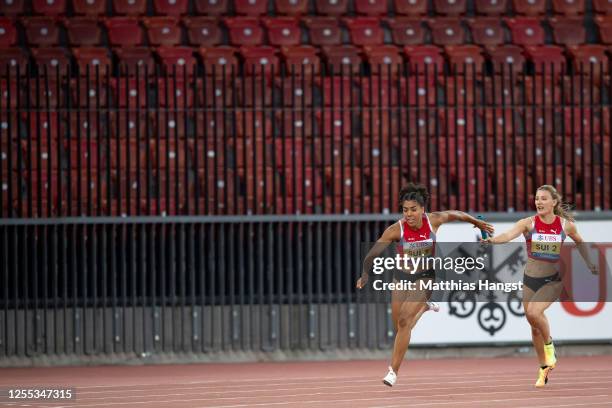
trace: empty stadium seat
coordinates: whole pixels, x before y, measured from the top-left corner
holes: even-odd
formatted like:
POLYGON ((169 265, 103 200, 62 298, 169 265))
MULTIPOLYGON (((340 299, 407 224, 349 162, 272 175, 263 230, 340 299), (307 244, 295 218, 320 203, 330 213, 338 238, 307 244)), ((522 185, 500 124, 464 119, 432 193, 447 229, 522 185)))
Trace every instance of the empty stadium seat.
POLYGON ((562 74, 566 64, 562 48, 555 46, 528 46, 524 48, 528 57, 532 62, 534 64, 535 72, 539 74, 546 72, 546 73, 550 73, 553 69, 555 74, 561 75, 562 74))
POLYGON ((176 16, 188 13, 187 12, 188 6, 188 0, 153 0, 153 4, 155 13, 159 15, 168 16, 176 16))
POLYGON ((369 15, 373 16, 386 14, 388 11, 387 0, 354 0, 354 7, 357 14, 365 15, 369 15))
POLYGON ((569 46, 570 45, 576 45, 583 44, 586 40, 586 30, 582 18, 552 18, 548 20, 553 30, 553 37, 556 44, 569 46))
POLYGON ((308 13, 308 0, 275 0, 274 2, 276 13, 283 15, 300 15, 308 13))
POLYGON ((203 61, 205 75, 220 76, 224 71, 228 76, 232 71, 237 73, 238 64, 236 52, 236 48, 224 46, 220 46, 218 47, 203 47, 198 50, 198 53, 201 57, 203 61))
POLYGON ((473 42, 476 44, 486 46, 497 46, 505 43, 505 39, 504 30, 499 19, 497 18, 490 18, 481 17, 469 20, 468 23, 471 30, 473 42))
MULTIPOLYGON (((147 99, 147 87, 145 82, 141 79, 137 80, 134 78, 127 78, 123 77, 112 81, 110 85, 113 91, 115 103, 120 107, 135 106, 142 107, 146 105, 147 99)), ((125 125, 120 128, 125 130, 125 125)))
POLYGON ((311 76, 311 72, 318 73, 320 68, 320 59, 317 52, 318 50, 312 46, 302 45, 304 46, 282 47, 281 50, 289 74, 311 76))
POLYGON ((147 0, 112 0, 113 4, 113 9, 115 13, 119 15, 140 15, 145 14, 147 5, 147 0))
POLYGON ((612 16, 596 16, 594 19, 598 27, 599 34, 601 41, 605 44, 612 44, 612 16))
POLYGON ((362 18, 346 18, 344 21, 348 28, 350 33, 351 42, 356 45, 360 46, 369 45, 375 45, 382 44, 384 40, 384 34, 377 18, 372 18, 364 17, 362 18))
POLYGON ((606 0, 593 0, 592 4, 593 8, 596 13, 607 14, 612 14, 612 4, 610 1, 606 0))
POLYGON ((0 15, 7 16, 15 16, 23 13, 25 9, 25 5, 26 1, 24 0, 18 0, 6 1, 0 1, 0 15))
POLYGON ((366 57, 370 65, 371 72, 376 75, 395 75, 399 70, 403 62, 399 48, 392 45, 383 45, 379 46, 365 46, 363 49, 366 57))
POLYGON ((446 46, 445 51, 448 56, 450 67, 460 73, 467 72, 471 73, 472 72, 480 73, 483 68, 484 58, 480 47, 473 45, 464 45, 460 46, 446 46))
POLYGON ((236 14, 242 15, 246 15, 255 16, 262 15, 267 13, 268 4, 268 0, 234 0, 234 7, 236 14))
POLYGON ((237 46, 246 45, 258 45, 263 43, 264 37, 263 28, 259 25, 259 19, 247 17, 236 17, 234 18, 226 18, 225 23, 228 28, 229 32, 230 43, 237 46))
POLYGON ((359 72, 360 66, 362 60, 359 51, 356 47, 349 45, 342 46, 331 46, 323 47, 323 53, 329 65, 333 66, 333 70, 337 73, 342 72, 349 73, 349 70, 355 73, 359 72))
POLYGON ((17 39, 17 30, 14 23, 12 19, 0 17, 0 47, 9 47, 16 43, 17 39))
POLYGON ((496 73, 500 73, 503 71, 506 76, 510 76, 510 70, 515 74, 514 78, 517 78, 516 74, 522 71, 525 62, 525 58, 523 55, 523 50, 521 47, 513 45, 507 45, 499 47, 489 47, 487 50, 496 73))
POLYGON ((51 16, 55 16, 62 15, 66 13, 66 0, 32 0, 32 11, 36 14, 51 16))
POLYGON ((54 76, 57 70, 62 74, 66 73, 69 61, 69 58, 67 50, 63 48, 43 48, 38 48, 30 49, 36 63, 40 66, 47 66, 47 69, 50 76, 54 76))
POLYGON ((552 0, 553 10, 556 14, 573 15, 583 14, 585 10, 585 0, 552 0))
POLYGON ((72 4, 74 12, 77 15, 97 16, 106 14, 107 0, 72 0, 72 4))
POLYGON ((395 12, 401 15, 416 16, 426 15, 428 8, 428 4, 426 0, 395 0, 393 1, 395 12))
POLYGON ((460 20, 448 18, 442 18, 438 19, 429 19, 428 24, 431 30, 433 43, 439 45, 459 45, 465 43, 465 32, 461 24, 460 20))
POLYGON ((155 71, 154 61, 150 47, 120 47, 113 50, 118 59, 120 69, 122 73, 128 72, 128 74, 135 75, 138 73, 140 77, 144 79, 146 74, 150 77, 154 75, 155 71))
POLYGON ((513 8, 516 14, 520 15, 531 16, 535 16, 542 15, 546 13, 546 0, 513 0, 513 8))
POLYGON ((441 49, 435 46, 429 45, 422 45, 418 46, 408 46, 404 47, 404 52, 408 59, 410 65, 420 71, 424 69, 433 72, 435 65, 438 73, 442 72, 444 65, 444 59, 441 53, 441 49))
POLYGON ((277 72, 280 68, 279 60, 277 54, 277 48, 266 46, 252 47, 244 46, 240 48, 240 52, 244 61, 245 67, 247 73, 253 73, 257 75, 262 74, 268 74, 272 72, 277 72))
POLYGON ((29 44, 33 46, 44 46, 57 45, 59 41, 59 28, 56 19, 52 17, 30 17, 28 18, 23 18, 21 22, 25 28, 26 37, 29 44))
POLYGON ((90 75, 95 75, 96 69, 100 71, 100 76, 106 75, 106 71, 110 68, 110 62, 111 62, 107 48, 95 47, 81 47, 77 48, 73 48, 72 51, 78 66, 80 75, 85 76, 88 70, 89 70, 90 75))
POLYGON ((64 19, 64 24, 67 30, 69 41, 71 45, 84 46, 91 46, 100 44, 101 36, 101 30, 96 18, 83 18, 73 17, 64 19))
POLYGON ((328 15, 342 15, 347 13, 349 0, 315 0, 315 6, 317 14, 328 15))
POLYGON ((299 45, 301 41, 301 33, 297 18, 292 17, 281 17, 277 18, 265 18, 263 22, 267 29, 269 44, 276 46, 286 46, 299 45))
POLYGON ((425 30, 419 18, 412 18, 401 17, 397 18, 390 18, 386 20, 389 27, 390 27, 393 41, 396 45, 417 45, 425 42, 425 30))
POLYGON ((190 17, 188 18, 183 18, 183 23, 187 29, 188 40, 191 45, 203 46, 206 47, 221 44, 222 40, 222 33, 216 19, 212 17, 190 17))
POLYGON ((171 47, 162 46, 157 48, 156 52, 160 59, 162 64, 169 74, 176 72, 179 77, 182 77, 184 72, 188 75, 192 75, 196 61, 193 55, 193 49, 189 47, 171 47))
POLYGON ((465 14, 467 10, 467 0, 433 0, 434 9, 437 14, 446 15, 458 15, 465 14))
POLYGON ((592 69, 594 74, 600 74, 602 69, 606 71, 608 67, 608 58, 606 54, 606 47, 598 44, 587 44, 589 45, 571 46, 567 48, 567 49, 574 63, 574 70, 579 73, 590 74, 592 69))
POLYGON ((181 41, 181 30, 175 17, 152 17, 150 18, 145 18, 143 22, 147 30, 147 36, 150 44, 156 46, 162 45, 167 46, 178 45, 181 41))
POLYGON ((198 14, 202 14, 208 16, 212 16, 223 15, 228 13, 228 8, 229 0, 194 0, 195 9, 198 14))
POLYGON ((11 70, 11 74, 14 75, 17 73, 17 67, 19 67, 19 70, 22 74, 24 72, 27 64, 27 59, 26 55, 22 49, 18 48, 0 48, 0 69, 2 73, 7 74, 7 66, 11 70))
POLYGON ((342 42, 341 32, 336 18, 331 18, 319 17, 317 18, 306 18, 304 21, 309 30, 310 42, 314 45, 321 46, 336 45, 340 45, 342 42))
POLYGON ((115 17, 106 19, 104 22, 106 26, 108 34, 109 43, 114 46, 129 46, 140 45, 142 42, 142 31, 137 18, 129 17, 115 17))
POLYGON ((478 14, 487 15, 499 15, 506 14, 508 6, 508 0, 475 0, 475 9, 478 14))
POLYGON ((511 31, 513 43, 519 45, 537 45, 545 43, 545 32, 538 19, 524 17, 526 18, 507 18, 505 21, 511 31))
MULTIPOLYGON (((316 78, 316 85, 322 89, 321 103, 325 106, 332 106, 336 107, 343 106, 349 106, 358 100, 359 96, 350 78, 347 75, 339 77, 337 76, 329 78, 316 78)), ((356 86, 361 86, 357 82, 356 86)), ((344 73, 348 72, 346 69, 344 73)))

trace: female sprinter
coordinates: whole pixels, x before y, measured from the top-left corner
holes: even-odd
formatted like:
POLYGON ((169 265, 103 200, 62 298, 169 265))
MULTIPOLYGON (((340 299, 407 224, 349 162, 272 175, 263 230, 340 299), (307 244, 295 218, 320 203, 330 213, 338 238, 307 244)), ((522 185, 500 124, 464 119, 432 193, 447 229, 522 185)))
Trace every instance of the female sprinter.
POLYGON ((552 185, 543 185, 537 189, 535 199, 537 214, 520 220, 509 230, 495 237, 489 237, 483 241, 495 244, 500 244, 508 242, 523 234, 527 244, 528 259, 524 270, 523 289, 523 305, 526 317, 531 327, 532 340, 540 365, 539 372, 535 387, 544 387, 548 381, 549 372, 556 366, 557 360, 550 332, 550 327, 544 312, 559 296, 563 287, 558 269, 561 246, 567 234, 577 244, 580 253, 592 273, 597 274, 597 268, 590 260, 587 250, 584 245, 580 245, 583 241, 582 237, 578 234, 573 217, 569 214, 567 205, 562 202, 562 197, 552 185))
MULTIPOLYGON (((388 227, 365 257, 363 272, 356 285, 360 289, 366 286, 373 259, 381 254, 393 242, 399 242, 399 249, 405 252, 416 245, 422 253, 433 254, 437 230, 442 224, 453 221, 464 221, 490 233, 494 232, 492 225, 459 211, 449 211, 425 213, 429 194, 424 186, 411 183, 400 191, 400 204, 403 215, 402 219, 388 227)), ((388 373, 383 379, 383 383, 389 386, 394 386, 403 359, 409 345, 412 330, 423 313, 429 309, 427 302, 431 294, 428 290, 394 290, 392 294, 392 318, 396 332, 391 363, 388 373)), ((414 281, 435 279, 434 270, 422 270, 399 272, 402 276, 395 277, 414 281)))

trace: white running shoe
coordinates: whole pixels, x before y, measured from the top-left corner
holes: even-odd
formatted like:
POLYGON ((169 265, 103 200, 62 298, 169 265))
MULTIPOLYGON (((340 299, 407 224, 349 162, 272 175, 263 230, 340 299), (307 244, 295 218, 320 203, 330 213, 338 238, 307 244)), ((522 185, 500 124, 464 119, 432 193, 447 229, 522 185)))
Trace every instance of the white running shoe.
POLYGON ((393 370, 392 367, 389 367, 389 370, 387 374, 383 379, 383 383, 388 386, 390 386, 390 387, 394 385, 397 379, 397 376, 393 370))
POLYGON ((435 302, 431 301, 427 301, 426 304, 428 308, 427 310, 430 310, 435 312, 439 312, 440 308, 439 304, 438 304, 435 302))

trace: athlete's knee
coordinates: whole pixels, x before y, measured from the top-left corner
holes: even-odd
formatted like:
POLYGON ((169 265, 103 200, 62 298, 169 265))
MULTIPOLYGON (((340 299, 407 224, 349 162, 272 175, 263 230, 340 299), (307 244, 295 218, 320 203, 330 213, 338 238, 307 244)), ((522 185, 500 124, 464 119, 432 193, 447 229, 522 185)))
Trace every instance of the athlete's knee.
POLYGON ((397 329, 399 330, 408 328, 410 329, 412 328, 414 324, 415 316, 414 314, 404 314, 399 317, 399 318, 397 322, 397 329))
POLYGON ((540 319, 542 315, 542 311, 539 309, 535 307, 528 307, 525 311, 526 318, 531 325, 537 324, 540 319))

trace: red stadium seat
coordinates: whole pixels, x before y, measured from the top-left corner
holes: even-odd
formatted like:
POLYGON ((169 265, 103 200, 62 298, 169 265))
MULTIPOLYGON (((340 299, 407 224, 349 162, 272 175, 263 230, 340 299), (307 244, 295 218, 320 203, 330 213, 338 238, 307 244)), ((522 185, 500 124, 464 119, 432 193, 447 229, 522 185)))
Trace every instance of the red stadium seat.
POLYGON ((593 74, 599 74, 603 68, 604 72, 607 72, 608 62, 608 58, 606 54, 606 47, 601 45, 589 44, 590 45, 575 46, 571 46, 567 48, 570 55, 573 60, 575 72, 579 73, 590 74, 592 69, 593 74))
POLYGON ((598 27, 599 35, 602 43, 607 44, 612 44, 612 16, 596 16, 595 21, 598 27))
MULTIPOLYGON (((65 104, 65 85, 60 83, 60 88, 58 91, 58 82, 54 80, 56 73, 55 69, 47 72, 48 78, 47 77, 48 87, 45 83, 44 73, 40 79, 40 86, 38 90, 34 85, 30 90, 30 97, 35 106, 37 100, 40 100, 40 104, 41 108, 57 108, 60 101, 59 95, 62 94, 63 98, 61 102, 65 104)), ((14 99, 15 93, 12 93, 14 99)))
POLYGON ((420 71, 424 70, 426 68, 433 72, 434 70, 433 66, 437 66, 437 72, 441 73, 444 66, 444 59, 441 53, 441 49, 435 46, 429 45, 422 45, 420 46, 408 46, 404 47, 404 52, 408 59, 410 66, 420 71))
POLYGON ((448 18, 441 18, 439 19, 429 19, 428 24, 432 33, 432 39, 434 44, 443 45, 459 45, 465 43, 465 32, 461 24, 460 20, 448 18))
POLYGON ((230 43, 237 46, 246 45, 258 45, 263 43, 264 37, 264 32, 262 28, 259 24, 259 20, 257 18, 243 17, 237 17, 235 18, 225 18, 225 24, 227 25, 229 32, 230 43))
POLYGON ((333 45, 340 45, 342 42, 341 32, 336 18, 324 18, 318 17, 320 18, 308 18, 304 19, 305 23, 309 30, 310 42, 314 45, 322 46, 333 45))
POLYGON ((370 65, 371 72, 376 75, 396 75, 403 63, 399 48, 392 45, 382 45, 380 46, 366 46, 363 48, 367 59, 370 65))
POLYGON ((424 73, 420 72, 418 76, 414 75, 407 80, 406 85, 402 84, 401 95, 401 101, 407 101, 408 105, 422 107, 428 105, 436 105, 436 90, 434 80, 434 75, 429 75, 426 79, 424 73))
POLYGON ((542 15, 546 13, 546 0, 513 0, 513 6, 515 13, 519 15, 532 16, 537 16, 542 15))
POLYGON ((104 20, 107 28, 109 43, 115 46, 129 46, 140 45, 142 42, 142 31, 137 18, 131 17, 117 17, 104 20))
POLYGON ((23 73, 25 70, 27 63, 27 58, 23 50, 19 48, 13 47, 15 48, 0 48, 0 72, 6 74, 7 70, 7 66, 11 67, 11 73, 12 75, 16 74, 17 67, 19 67, 19 71, 23 73))
POLYGON ((267 29, 269 44, 275 46, 284 46, 299 45, 301 41, 301 33, 297 18, 293 17, 281 17, 277 18, 264 18, 263 22, 267 29))
POLYGON ((352 128, 351 113, 347 110, 340 112, 335 109, 333 111, 327 108, 323 111, 319 110, 316 111, 316 118, 321 136, 325 138, 332 138, 339 140, 349 137, 353 133, 352 128))
POLYGON ((375 45, 382 44, 384 40, 384 33, 377 18, 370 18, 364 17, 362 18, 348 18, 344 20, 349 30, 352 43, 359 46, 370 45, 375 45))
POLYGON ((512 35, 512 43, 519 45, 537 45, 544 44, 545 40, 545 33, 543 28, 540 23, 540 20, 533 18, 510 18, 505 20, 511 31, 512 35))
POLYGON ((76 15, 82 15, 93 16, 104 15, 106 14, 107 0, 72 0, 73 10, 76 15))
MULTIPOLYGON (((70 115, 70 136, 73 140, 71 143, 71 148, 74 148, 78 146, 78 139, 81 139, 82 148, 86 148, 86 144, 88 138, 97 144, 98 135, 106 135, 106 132, 104 122, 101 117, 99 122, 97 116, 94 112, 86 113, 88 112, 82 112, 79 116, 75 113, 70 115), (101 131, 98 133, 98 128, 101 131)), ((77 163, 76 160, 71 162, 72 168, 77 168, 77 163)), ((82 162, 82 167, 86 167, 86 156, 82 162)), ((92 161, 94 161, 94 157, 92 155, 92 161)), ((97 162, 91 166, 97 165, 97 162)), ((95 148, 91 150, 95 152, 95 148)))
POLYGON ((13 20, 8 18, 0 17, 0 47, 9 47, 15 44, 17 40, 17 31, 13 20))
POLYGON ((487 51, 496 73, 504 72, 504 76, 509 77, 510 75, 510 70, 515 75, 514 78, 517 78, 516 74, 522 71, 525 62, 525 58, 523 55, 523 50, 521 47, 513 45, 507 45, 499 47, 489 47, 487 51))
POLYGON ((33 13, 42 15, 51 16, 55 16, 62 15, 66 13, 66 0, 32 0, 32 7, 33 13))
POLYGON ((232 106, 234 98, 234 84, 230 83, 228 79, 219 78, 217 79, 210 77, 205 77, 204 80, 200 79, 197 80, 196 85, 197 90, 196 95, 199 106, 215 107, 232 106))
POLYGON ((269 78, 264 77, 264 78, 253 76, 246 78, 240 85, 238 89, 239 102, 240 106, 255 106, 259 107, 263 105, 270 105, 272 100, 272 84, 269 78), (261 83, 263 78, 263 84, 261 83))
POLYGON ((64 24, 67 30, 69 41, 71 45, 82 46, 91 46, 100 44, 101 36, 101 30, 97 20, 94 18, 86 18, 73 17, 64 19, 64 24))
POLYGON ((387 23, 391 30, 393 41, 397 45, 417 45, 425 42, 425 30, 421 23, 421 19, 415 18, 391 18, 387 19, 387 23))
POLYGON ((366 15, 370 15, 374 16, 387 14, 388 10, 387 1, 385 0, 355 0, 354 3, 355 10, 357 14, 366 15))
POLYGON ((394 5, 396 13, 401 15, 416 16, 421 16, 427 14, 428 5, 426 0, 394 0, 394 5))
POLYGON ((333 66, 334 72, 338 73, 343 72, 348 75, 349 72, 357 73, 359 71, 362 60, 359 51, 356 47, 349 45, 343 46, 333 46, 323 47, 323 52, 329 65, 333 66))
POLYGON ((24 0, 17 0, 9 1, 3 0, 5 1, 0 1, 0 15, 5 16, 15 16, 23 13, 25 9, 25 5, 26 1, 24 0))
POLYGON ((187 29, 189 44, 207 47, 216 45, 222 43, 222 33, 216 19, 212 17, 191 17, 187 18, 183 18, 183 23, 187 29))
POLYGON ((584 14, 585 10, 585 0, 552 0, 553 10, 556 14, 575 15, 584 14))
POLYGON ((315 0, 315 6, 317 14, 326 15, 331 15, 335 16, 347 14, 348 10, 348 0, 315 0))
POLYGON ((483 70, 484 59, 481 48, 474 45, 464 45, 462 46, 447 46, 445 50, 448 56, 451 69, 461 73, 466 72, 474 72, 479 73, 483 70))
MULTIPOLYGON (((284 122, 280 111, 276 115, 277 129, 279 129, 280 137, 284 137, 289 138, 293 135, 297 135, 300 137, 312 137, 314 125, 312 120, 312 116, 305 112, 301 111, 292 114, 287 112, 284 117, 284 122)), ((282 158, 276 157, 277 164, 281 164, 278 161, 282 158)))
POLYGON ((156 46, 162 45, 167 46, 178 45, 181 41, 181 30, 176 19, 173 17, 151 17, 143 20, 145 26, 147 30, 148 39, 150 44, 156 46))
MULTIPOLYGON (((276 86, 280 89, 277 92, 281 101, 283 106, 300 106, 304 103, 304 106, 311 106, 313 101, 314 85, 307 77, 297 78, 293 79, 291 77, 282 79, 277 77, 276 86)), ((291 113, 288 114, 290 117, 291 113)))
POLYGON ((98 69, 101 77, 106 75, 106 70, 110 68, 110 64, 111 62, 107 48, 89 47, 82 47, 78 48, 73 48, 72 52, 78 64, 80 75, 85 76, 89 65, 89 69, 90 77, 95 75, 96 69, 98 69))
POLYGON ((124 15, 141 15, 146 13, 147 0, 113 0, 113 9, 115 14, 124 15))
POLYGON ((259 111, 237 111, 235 116, 236 124, 242 124, 244 119, 247 124, 244 128, 241 126, 236 126, 236 130, 238 138, 247 137, 251 139, 255 136, 257 140, 261 139, 270 138, 272 135, 272 122, 275 120, 268 114, 264 115, 263 112, 258 110, 259 111))
POLYGON ((275 0, 274 3, 277 14, 286 15, 300 15, 307 14, 308 10, 308 0, 275 0))
POLYGON ((555 73, 562 74, 566 63, 562 48, 555 46, 527 46, 525 49, 527 55, 534 65, 535 70, 538 75, 545 72, 550 73, 552 68, 555 73))
POLYGON ((586 30, 582 18, 552 18, 548 20, 553 30, 553 37, 556 44, 569 46, 570 45, 576 45, 583 44, 586 40, 586 30))
POLYGON ((194 0, 195 8, 198 14, 202 14, 207 16, 211 16, 224 15, 228 13, 228 0, 194 0))
POLYGON ((448 15, 458 15, 465 14, 467 10, 467 0, 434 0, 434 9, 437 14, 448 15))
POLYGON ((55 18, 45 17, 29 17, 21 20, 21 21, 25 28, 26 37, 29 44, 33 46, 46 46, 58 44, 59 38, 59 29, 55 18))
POLYGON ((383 140, 388 140, 390 133, 398 129, 398 116, 390 112, 390 110, 380 110, 376 109, 374 110, 364 110, 361 115, 360 120, 362 124, 361 128, 363 133, 368 139, 382 137, 383 140))
POLYGON ((267 74, 273 71, 276 72, 280 69, 279 65, 280 65, 277 55, 277 49, 275 48, 266 46, 252 47, 244 46, 240 48, 240 52, 244 60, 245 67, 247 73, 254 73, 256 76, 262 73, 267 74))
POLYGON ((551 105, 557 105, 561 104, 562 98, 562 91, 556 80, 551 76, 546 76, 534 79, 527 75, 524 79, 524 85, 525 91, 525 95, 526 101, 530 104, 535 104, 540 105, 544 104, 551 105))
POLYGON ((349 106, 357 101, 359 96, 356 89, 351 82, 349 77, 345 76, 343 77, 336 76, 329 78, 317 78, 315 82, 321 89, 322 93, 321 99, 324 106, 332 106, 336 107, 343 106, 349 106))
POLYGON ((224 72, 229 76, 233 70, 237 74, 238 64, 236 53, 236 49, 231 47, 222 46, 220 47, 212 47, 200 48, 198 52, 203 61, 206 76, 207 75, 212 75, 219 76, 224 72))
POLYGON ((490 18, 480 17, 478 18, 469 20, 468 24, 469 24, 471 30, 473 41, 476 44, 484 46, 497 46, 505 43, 504 29, 501 25, 501 21, 497 18, 490 18))
MULTIPOLYGON (((101 107, 107 105, 107 98, 105 78, 100 77, 100 88, 97 87, 95 76, 95 71, 92 71, 90 66, 90 76, 89 82, 86 77, 82 77, 80 80, 74 79, 72 80, 70 85, 71 93, 71 103, 76 104, 83 108, 87 108, 89 104, 90 109, 95 110, 98 99, 99 99, 101 107)), ((82 117, 85 117, 87 111, 83 111, 82 117)))
POLYGON ((114 49, 114 52, 118 58, 119 66, 122 73, 128 72, 126 73, 133 75, 137 74, 144 79, 145 75, 153 76, 155 71, 154 68, 154 61, 150 47, 122 47, 114 49))
POLYGON ((180 77, 182 77, 184 72, 188 75, 192 75, 196 61, 193 55, 193 49, 189 47, 170 47, 160 46, 156 51, 161 60, 162 64, 170 75, 174 72, 180 77))
MULTIPOLYGON (((136 107, 136 106, 141 107, 146 106, 147 96, 147 87, 145 82, 141 78, 137 81, 134 77, 126 79, 125 77, 116 79, 111 82, 111 86, 113 91, 113 99, 118 106, 123 107, 131 106, 136 107)), ((125 129, 124 125, 121 129, 125 129)))
POLYGON ((456 106, 461 107, 465 105, 473 105, 480 96, 479 91, 476 87, 472 77, 467 78, 458 77, 456 83, 454 78, 439 78, 440 87, 444 90, 444 96, 448 106, 456 106))
MULTIPOLYGON (((177 138, 184 141, 186 133, 185 113, 180 110, 176 112, 160 112, 159 114, 151 113, 149 119, 153 134, 158 136, 163 140, 177 138)), ((177 97, 176 106, 180 108, 185 107, 183 97, 177 97)), ((187 102, 187 106, 191 106, 192 99, 192 90, 188 89, 187 91, 190 97, 187 102)), ((180 87, 184 92, 185 88, 183 83, 177 84, 177 91, 180 87)), ((171 107, 174 108, 174 101, 171 101, 171 107)), ((171 93, 168 99, 172 99, 171 93)), ((171 90, 172 85, 168 86, 171 90)))
POLYGON ((188 0, 153 0, 153 4, 154 8, 156 14, 166 16, 178 16, 187 13, 188 7, 188 0))
POLYGON ((281 51, 289 74, 310 76, 312 72, 318 73, 320 68, 320 59, 317 52, 319 50, 313 47, 304 45, 305 46, 286 47, 282 47, 281 51))
MULTIPOLYGON (((40 116, 32 115, 28 118, 27 114, 24 115, 24 120, 29 121, 29 125, 28 129, 30 134, 33 138, 37 137, 40 128, 40 133, 45 136, 40 139, 42 145, 40 150, 46 154, 41 154, 41 158, 44 160, 53 160, 52 168, 57 168, 57 149, 49 150, 49 146, 45 143, 47 140, 47 135, 50 135, 53 144, 56 139, 57 141, 58 131, 58 114, 55 112, 45 112, 40 114, 40 116)), ((24 139, 23 142, 28 143, 24 139)), ((34 146, 37 143, 33 143, 34 146)))
MULTIPOLYGON (((384 78, 380 76, 372 76, 371 83, 369 77, 364 79, 363 81, 355 80, 355 84, 360 88, 362 93, 361 98, 363 102, 364 106, 397 106, 399 102, 398 91, 398 81, 395 79, 384 78)), ((405 78, 401 78, 399 83, 400 83, 402 97, 401 104, 405 104, 405 78)))
POLYGON ((592 5, 593 3, 593 8, 596 13, 607 14, 612 14, 612 3, 607 0, 593 0, 592 5))
POLYGON ((39 64, 39 69, 42 69, 42 66, 46 66, 50 77, 52 77, 56 72, 59 69, 60 74, 66 73, 69 61, 69 58, 67 50, 63 48, 46 48, 30 49, 36 63, 39 64))
MULTIPOLYGON (((518 119, 515 114, 514 124, 512 116, 515 111, 511 108, 486 108, 485 113, 485 122, 486 134, 490 136, 496 136, 498 140, 503 140, 503 135, 509 136, 513 134, 515 124, 518 128, 518 119)), ((487 146, 492 152, 493 148, 493 143, 487 146)), ((498 142, 497 144, 498 148, 505 148, 498 142)))
POLYGON ((601 90, 598 86, 599 82, 599 78, 593 78, 593 86, 590 86, 591 78, 578 75, 575 76, 563 78, 563 87, 562 89, 564 100, 563 100, 566 105, 579 105, 587 106, 591 104, 599 104, 601 101, 601 90), (571 79, 573 77, 573 85, 571 79))
MULTIPOLYGON (((9 107, 13 108, 17 106, 17 97, 18 90, 17 85, 17 81, 12 80, 8 82, 4 79, 0 81, 0 105, 5 109, 9 107)), ((36 94, 34 89, 34 92, 31 92, 31 97, 36 105, 36 94)), ((40 104, 43 107, 47 106, 45 101, 42 97, 40 104)), ((4 112, 0 118, 4 118, 4 112)), ((12 71, 11 76, 15 75, 12 71)), ((2 125, 6 124, 3 121, 2 125)), ((41 87, 45 87, 42 84, 41 87)), ((0 132, 2 129, 0 127, 0 132)))
POLYGON ((487 15, 501 15, 506 14, 508 6, 506 5, 508 4, 507 0, 475 0, 475 9, 478 14, 487 15))
POLYGON ((236 14, 240 15, 244 15, 255 16, 262 15, 267 13, 268 5, 268 0, 234 0, 234 7, 236 14))

